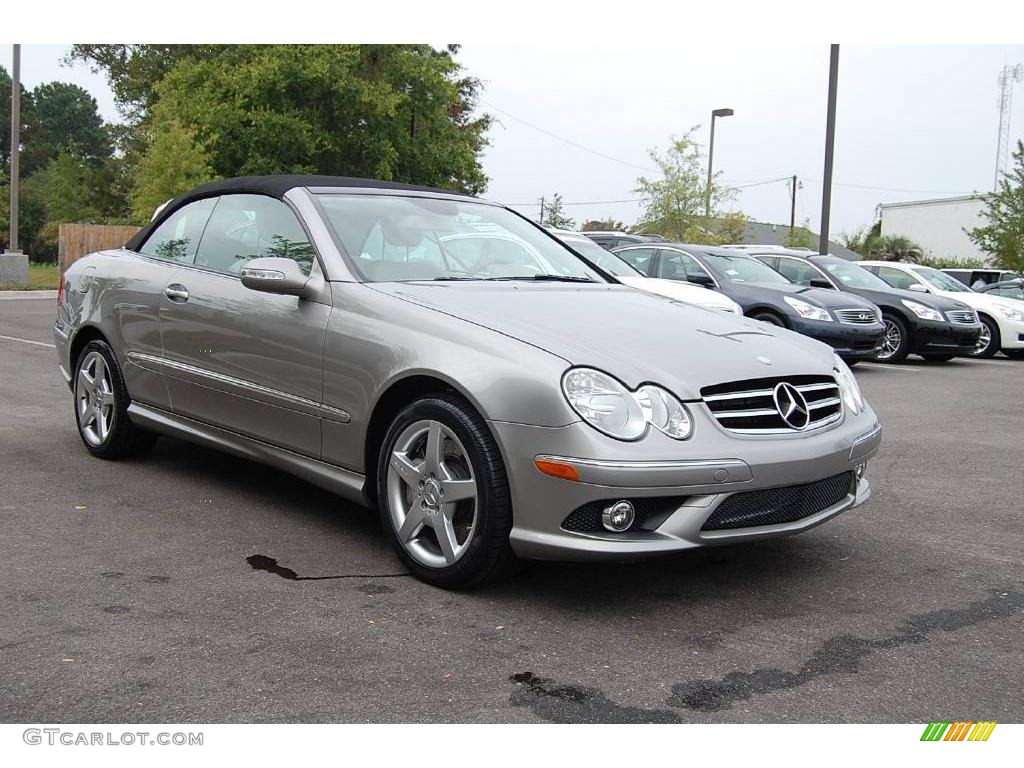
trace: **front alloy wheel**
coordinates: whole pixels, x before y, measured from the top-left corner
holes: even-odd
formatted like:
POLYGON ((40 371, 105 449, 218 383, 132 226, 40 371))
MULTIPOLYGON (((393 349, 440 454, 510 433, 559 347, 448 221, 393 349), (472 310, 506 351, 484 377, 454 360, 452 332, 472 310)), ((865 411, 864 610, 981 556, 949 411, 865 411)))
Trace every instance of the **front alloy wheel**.
POLYGON ((893 363, 903 361, 909 353, 909 341, 906 327, 902 321, 895 317, 887 315, 883 317, 884 331, 881 345, 875 357, 876 362, 893 363))
POLYGON ((391 453, 387 481, 388 500, 392 523, 405 550, 420 563, 429 567, 438 568, 452 565, 466 552, 475 530, 477 497, 476 482, 466 450, 455 434, 437 420, 422 420, 409 425, 399 436, 391 453))
POLYGON ((979 317, 982 327, 982 331, 979 337, 974 350, 969 356, 979 358, 991 358, 998 352, 1000 343, 999 332, 998 328, 994 322, 987 317, 981 316, 979 317))
POLYGON ((91 446, 99 447, 106 441, 113 425, 115 403, 111 374, 101 353, 95 350, 84 355, 78 369, 76 397, 78 420, 83 439, 91 446))
POLYGON ((421 580, 445 588, 467 588, 496 578, 512 570, 515 559, 508 539, 513 522, 509 484, 502 457, 488 425, 466 400, 452 392, 426 396, 410 404, 396 415, 384 438, 378 459, 377 496, 382 524, 404 564, 421 580))

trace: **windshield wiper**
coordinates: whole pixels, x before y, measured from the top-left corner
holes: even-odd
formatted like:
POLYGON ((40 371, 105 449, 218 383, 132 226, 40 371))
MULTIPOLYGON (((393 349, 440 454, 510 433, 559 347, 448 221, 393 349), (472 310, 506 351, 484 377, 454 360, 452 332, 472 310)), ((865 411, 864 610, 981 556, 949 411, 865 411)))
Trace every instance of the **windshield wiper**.
POLYGON ((563 282, 586 283, 594 283, 596 281, 588 277, 580 276, 549 274, 533 274, 535 275, 519 276, 493 277, 488 279, 494 281, 516 281, 520 280, 533 281, 550 281, 563 282))

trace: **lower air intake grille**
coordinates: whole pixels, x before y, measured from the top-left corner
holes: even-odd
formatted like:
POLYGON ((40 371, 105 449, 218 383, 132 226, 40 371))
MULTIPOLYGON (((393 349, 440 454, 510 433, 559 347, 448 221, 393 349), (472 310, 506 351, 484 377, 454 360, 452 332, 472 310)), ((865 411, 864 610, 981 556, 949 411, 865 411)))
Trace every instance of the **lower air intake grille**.
MULTIPOLYGON (((634 524, 627 530, 631 531, 656 529, 673 512, 686 501, 686 497, 656 497, 625 499, 634 505, 635 513, 634 524)), ((587 503, 567 515, 561 526, 564 530, 581 533, 611 533, 602 525, 601 516, 603 510, 621 499, 617 498, 587 503)))
POLYGON ((744 528, 773 525, 796 521, 838 504, 851 492, 853 472, 849 471, 832 477, 806 484, 737 493, 726 498, 701 527, 704 531, 744 528))

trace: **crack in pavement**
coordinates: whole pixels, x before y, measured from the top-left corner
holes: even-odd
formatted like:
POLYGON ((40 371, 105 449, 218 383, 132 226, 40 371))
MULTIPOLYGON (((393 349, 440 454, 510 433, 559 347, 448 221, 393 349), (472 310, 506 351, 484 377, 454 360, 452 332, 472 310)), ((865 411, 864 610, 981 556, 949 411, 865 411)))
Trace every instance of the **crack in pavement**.
POLYGON ((706 712, 720 711, 731 707, 735 702, 759 695, 801 686, 819 677, 836 673, 855 673, 859 671, 861 662, 876 651, 926 642, 930 633, 937 631, 951 632, 983 622, 1007 617, 1024 607, 1024 592, 995 591, 991 598, 970 603, 962 608, 933 611, 912 616, 892 634, 881 638, 867 638, 848 635, 838 635, 824 641, 816 652, 795 672, 774 668, 763 668, 744 673, 731 671, 719 680, 698 680, 674 685, 667 703, 671 706, 706 712))
POLYGON ((556 723, 681 723, 680 717, 670 710, 622 706, 610 700, 598 689, 585 687, 560 685, 527 671, 509 677, 517 685, 510 697, 510 705, 518 707, 527 707, 540 718, 556 723))
POLYGON ((329 580, 363 578, 394 578, 411 576, 410 573, 360 574, 350 574, 319 576, 300 576, 292 569, 279 565, 275 558, 257 554, 246 558, 246 562, 255 570, 265 571, 279 576, 285 579, 294 581, 309 580, 329 580))

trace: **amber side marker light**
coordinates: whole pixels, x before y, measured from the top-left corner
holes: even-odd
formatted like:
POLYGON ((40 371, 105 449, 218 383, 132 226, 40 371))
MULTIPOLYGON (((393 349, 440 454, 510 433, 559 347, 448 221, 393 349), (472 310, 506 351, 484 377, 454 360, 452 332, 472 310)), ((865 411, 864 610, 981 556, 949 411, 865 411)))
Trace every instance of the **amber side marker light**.
POLYGON ((541 473, 554 477, 571 481, 579 481, 578 471, 574 466, 567 464, 544 459, 537 458, 534 463, 536 467, 541 473))

